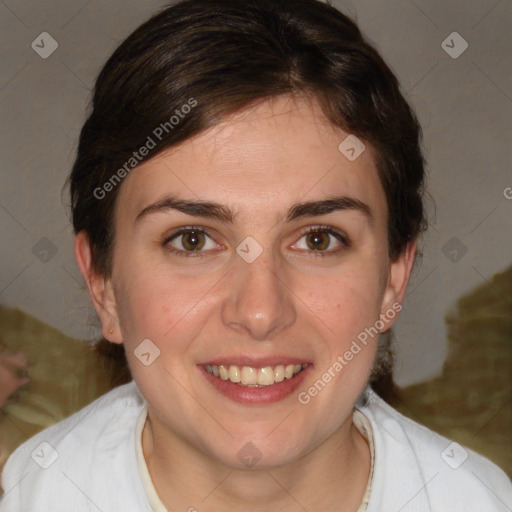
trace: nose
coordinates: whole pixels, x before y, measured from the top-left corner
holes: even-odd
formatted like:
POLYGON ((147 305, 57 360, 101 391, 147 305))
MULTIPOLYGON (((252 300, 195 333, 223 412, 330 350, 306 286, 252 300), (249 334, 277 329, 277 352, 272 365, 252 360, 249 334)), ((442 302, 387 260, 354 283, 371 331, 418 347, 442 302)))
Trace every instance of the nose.
POLYGON ((227 327, 243 333, 258 341, 269 340, 294 323, 296 319, 296 310, 294 306, 293 295, 290 285, 286 281, 286 276, 284 272, 279 272, 279 267, 272 256, 267 257, 265 251, 254 262, 248 263, 240 258, 234 263, 234 267, 226 284, 229 290, 229 294, 222 307, 222 320, 227 327))

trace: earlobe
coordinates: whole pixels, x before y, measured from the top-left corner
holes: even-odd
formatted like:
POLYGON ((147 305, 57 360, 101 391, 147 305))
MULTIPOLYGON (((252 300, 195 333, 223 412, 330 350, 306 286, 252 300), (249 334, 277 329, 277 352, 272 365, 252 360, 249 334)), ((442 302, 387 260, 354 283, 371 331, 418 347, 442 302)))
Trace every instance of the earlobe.
POLYGON ((116 303, 111 280, 100 274, 95 270, 92 264, 91 248, 88 236, 83 230, 76 235, 74 245, 74 254, 79 268, 88 289, 91 300, 101 323, 103 337, 114 343, 122 343, 116 303))
POLYGON ((382 305, 381 315, 385 315, 391 309, 395 309, 397 304, 402 304, 414 263, 416 254, 417 246, 416 241, 408 243, 404 250, 395 261, 390 262, 388 272, 388 276, 386 288, 384 294, 382 305))

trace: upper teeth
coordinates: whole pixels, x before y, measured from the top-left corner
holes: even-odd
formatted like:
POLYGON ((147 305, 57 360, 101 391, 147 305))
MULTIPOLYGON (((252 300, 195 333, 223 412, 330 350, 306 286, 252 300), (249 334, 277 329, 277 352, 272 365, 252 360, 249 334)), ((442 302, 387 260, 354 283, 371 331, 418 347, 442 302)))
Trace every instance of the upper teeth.
POLYGON ((307 364, 278 365, 274 367, 270 367, 256 368, 245 366, 240 367, 235 365, 206 365, 204 366, 207 371, 217 377, 219 377, 223 380, 229 380, 232 382, 247 386, 267 386, 291 378, 305 368, 307 364))

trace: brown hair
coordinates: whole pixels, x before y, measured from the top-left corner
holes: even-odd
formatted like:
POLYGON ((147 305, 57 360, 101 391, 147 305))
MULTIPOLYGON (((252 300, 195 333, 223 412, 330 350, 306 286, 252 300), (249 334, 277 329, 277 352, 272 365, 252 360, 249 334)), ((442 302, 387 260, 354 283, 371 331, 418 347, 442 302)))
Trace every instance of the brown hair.
MULTIPOLYGON (((101 188, 108 182, 129 172, 136 151, 151 139, 155 147, 139 161, 146 160, 218 123, 228 115, 266 99, 286 94, 298 94, 318 101, 327 119, 333 124, 371 143, 376 150, 379 177, 385 193, 389 211, 388 236, 390 257, 395 259, 425 227, 422 199, 424 176, 424 161, 420 145, 421 129, 413 112, 401 93, 397 79, 375 49, 366 41, 353 21, 329 4, 316 0, 185 0, 165 9, 135 30, 113 53, 97 78, 91 112, 81 131, 77 157, 70 176, 73 226, 76 233, 85 230, 91 242, 93 266, 106 277, 110 274, 114 233, 113 212, 119 186, 101 188), (191 105, 195 103, 184 116, 183 105, 191 105), (179 123, 171 122, 172 115, 179 116, 179 123)), ((371 383, 375 389, 390 376, 389 342, 375 365, 385 370, 372 373, 371 383)), ((129 378, 123 346, 107 347, 104 340, 99 350, 108 353, 129 378)))

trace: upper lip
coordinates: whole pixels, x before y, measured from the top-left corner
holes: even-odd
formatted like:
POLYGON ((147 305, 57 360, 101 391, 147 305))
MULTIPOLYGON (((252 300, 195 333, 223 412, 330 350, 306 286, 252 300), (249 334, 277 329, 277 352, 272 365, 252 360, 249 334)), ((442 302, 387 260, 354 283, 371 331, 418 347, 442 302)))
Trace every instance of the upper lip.
POLYGON ((283 356, 261 357, 256 358, 243 356, 227 356, 223 358, 219 357, 199 364, 202 366, 208 365, 215 366, 225 365, 226 366, 234 365, 239 366, 245 366, 255 368, 271 367, 279 365, 304 364, 311 364, 309 360, 302 358, 283 356))

